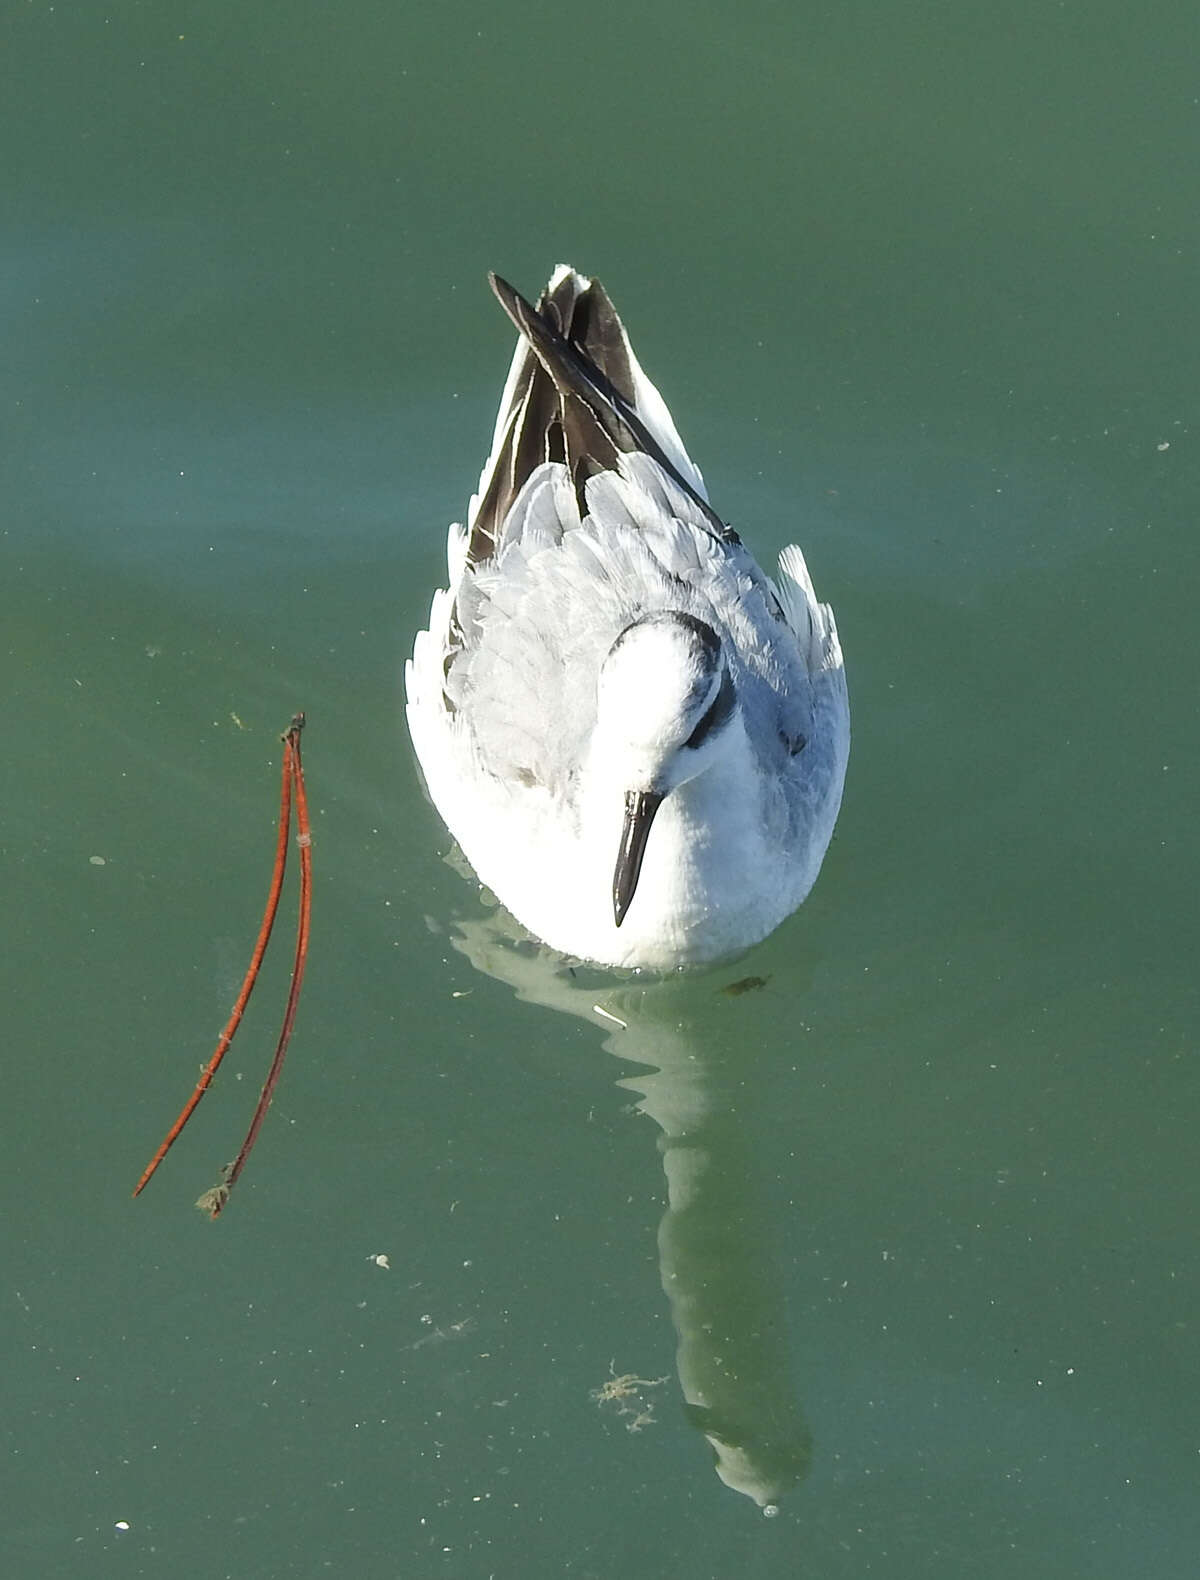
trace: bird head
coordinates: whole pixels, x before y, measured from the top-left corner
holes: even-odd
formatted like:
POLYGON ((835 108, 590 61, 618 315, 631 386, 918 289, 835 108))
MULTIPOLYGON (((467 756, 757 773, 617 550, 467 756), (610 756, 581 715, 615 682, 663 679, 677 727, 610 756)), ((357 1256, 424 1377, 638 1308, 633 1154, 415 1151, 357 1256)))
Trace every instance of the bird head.
POLYGON ((620 927, 634 895, 654 818, 665 797, 706 770, 724 749, 738 701, 720 637, 710 624, 689 613, 672 610, 646 615, 631 623, 615 639, 600 668, 597 696, 597 745, 604 759, 606 777, 622 787, 625 803, 622 834, 614 871, 613 904, 615 925, 620 927))

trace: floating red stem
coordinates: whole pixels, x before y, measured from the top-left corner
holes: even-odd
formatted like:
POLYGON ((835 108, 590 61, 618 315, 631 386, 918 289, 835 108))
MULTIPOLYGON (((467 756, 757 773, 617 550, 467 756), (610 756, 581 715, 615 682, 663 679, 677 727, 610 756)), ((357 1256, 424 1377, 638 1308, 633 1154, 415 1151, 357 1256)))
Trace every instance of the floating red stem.
POLYGON ((279 826, 273 872, 265 911, 247 972, 229 1018, 208 1064, 204 1068, 195 1088, 132 1192, 135 1197, 144 1189, 191 1116, 210 1085, 236 1033, 256 982, 276 916, 286 868, 293 796, 296 804, 301 854, 300 911, 295 962, 284 1021, 271 1069, 246 1139, 234 1164, 226 1171, 224 1182, 201 1201, 217 1216, 254 1143, 275 1089, 292 1029, 307 954, 311 900, 311 840, 300 753, 300 733, 304 725, 304 713, 295 715, 284 738, 279 826))

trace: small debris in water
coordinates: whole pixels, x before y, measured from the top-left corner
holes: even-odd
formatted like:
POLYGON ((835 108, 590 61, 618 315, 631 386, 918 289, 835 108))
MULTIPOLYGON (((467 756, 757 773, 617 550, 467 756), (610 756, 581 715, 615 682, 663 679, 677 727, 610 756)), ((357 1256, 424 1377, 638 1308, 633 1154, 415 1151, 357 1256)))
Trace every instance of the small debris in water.
POLYGON ((600 1405, 616 1403, 618 1416, 627 1417, 626 1428, 629 1432, 637 1432, 655 1422, 653 1402, 643 1397, 643 1390, 660 1386, 668 1381, 667 1376, 654 1379, 646 1379, 629 1372, 620 1376, 615 1375, 615 1362, 610 1362, 610 1378, 598 1388, 590 1390, 590 1397, 600 1405))
POLYGON ((617 1025, 623 1029, 628 1029, 628 1023, 604 1009, 600 1004, 594 1004, 592 1007, 593 1012, 605 1019, 617 1025))
POLYGON ((771 980, 770 976, 749 975, 726 985, 720 991, 729 996, 740 996, 748 992, 765 987, 771 980))

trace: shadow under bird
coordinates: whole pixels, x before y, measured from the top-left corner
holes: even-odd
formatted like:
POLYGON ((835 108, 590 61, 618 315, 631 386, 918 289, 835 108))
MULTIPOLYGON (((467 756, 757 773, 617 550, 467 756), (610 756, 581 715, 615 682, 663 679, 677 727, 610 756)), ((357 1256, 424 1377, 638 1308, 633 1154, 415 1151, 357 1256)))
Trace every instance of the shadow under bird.
POLYGON ((555 949, 602 964, 660 969, 720 959, 760 941, 802 902, 817 877, 838 814, 849 747, 849 716, 844 667, 832 610, 817 601, 801 550, 789 545, 772 580, 713 509, 660 394, 644 375, 610 300, 600 283, 560 265, 535 306, 494 275, 491 286, 521 335, 501 400, 492 447, 465 525, 449 528, 447 590, 439 590, 406 669, 407 721, 430 796, 476 873, 524 927, 555 949))

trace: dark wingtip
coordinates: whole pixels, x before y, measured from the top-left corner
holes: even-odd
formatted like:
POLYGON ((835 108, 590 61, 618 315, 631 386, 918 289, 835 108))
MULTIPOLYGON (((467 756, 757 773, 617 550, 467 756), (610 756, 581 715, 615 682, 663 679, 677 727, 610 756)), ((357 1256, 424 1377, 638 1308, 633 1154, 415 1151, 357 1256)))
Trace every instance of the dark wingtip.
MULTIPOLYGON (((637 410, 634 390, 619 390, 596 361, 588 344, 575 341, 571 327, 562 332, 557 322, 527 301, 515 288, 492 270, 488 281, 502 307, 565 402, 570 398, 580 403, 603 439, 617 452, 642 451, 657 463, 691 498, 708 521, 709 528, 720 541, 738 543, 738 537, 718 516, 700 492, 681 474, 637 410)), ((605 292, 601 304, 611 322, 610 329, 615 341, 618 337, 628 374, 628 346, 614 309, 605 292)))
POLYGON ((526 326, 529 318, 536 315, 536 310, 510 283, 493 271, 488 271, 488 279, 490 286, 498 301, 519 332, 527 334, 526 326))

